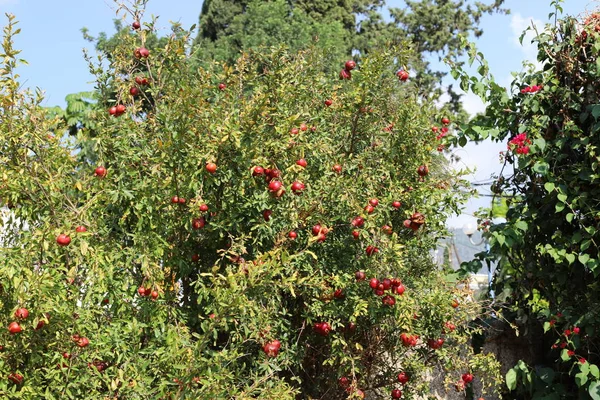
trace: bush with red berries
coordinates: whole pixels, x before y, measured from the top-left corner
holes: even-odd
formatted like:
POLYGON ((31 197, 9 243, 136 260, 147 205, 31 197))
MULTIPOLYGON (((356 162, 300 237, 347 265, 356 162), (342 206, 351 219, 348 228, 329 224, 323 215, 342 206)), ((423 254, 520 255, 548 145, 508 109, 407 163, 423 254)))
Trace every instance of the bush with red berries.
MULTIPOLYGON (((480 76, 474 77, 457 67, 453 73, 461 80, 464 89, 470 89, 489 104, 485 112, 474 119, 456 138, 460 143, 487 138, 506 144, 508 148, 501 156, 506 166, 492 187, 496 197, 505 197, 509 206, 506 223, 489 226, 493 215, 483 214, 481 227, 491 246, 491 252, 463 266, 466 272, 481 268, 483 261, 497 260, 499 264, 494 285, 498 318, 494 323, 497 330, 503 317, 511 323, 505 329, 518 329, 519 333, 515 346, 529 346, 529 352, 521 352, 524 358, 506 374, 507 396, 514 398, 585 398, 600 399, 600 316, 598 312, 600 277, 600 204, 599 168, 600 126, 600 46, 600 13, 593 13, 581 19, 564 17, 535 36, 540 68, 531 67, 517 75, 508 89, 499 86, 488 73, 487 64, 475 48, 471 48, 471 61, 478 59, 480 76)), ((561 4, 553 1, 558 14, 561 4)))
MULTIPOLYGON (((443 276, 428 254, 444 231, 444 220, 464 199, 447 189, 461 187, 460 177, 442 168, 431 121, 439 119, 434 105, 423 103, 395 75, 398 60, 407 60, 407 50, 376 51, 361 60, 350 81, 327 75, 326 58, 315 49, 294 56, 278 49, 269 54, 243 54, 233 68, 219 66, 191 70, 187 51, 191 33, 179 30, 160 47, 146 46, 145 37, 154 27, 138 8, 129 17, 135 28, 111 54, 110 62, 90 66, 97 73, 98 110, 89 115, 95 131, 82 130, 76 139, 58 140, 66 128, 39 105, 43 99, 22 92, 12 75, 16 62, 11 36, 13 21, 6 27, 0 97, 0 200, 11 206, 0 253, 0 326, 0 393, 7 399, 72 398, 207 398, 361 398, 366 392, 376 398, 413 398, 428 391, 428 382, 420 377, 430 368, 442 368, 455 379, 468 370, 483 382, 492 383, 498 366, 490 356, 472 354, 468 343, 477 309, 468 290, 443 276), (73 157, 85 146, 85 157, 73 157), (143 86, 136 78, 148 76, 143 86)), ((344 72, 356 67, 355 63, 345 63, 344 72)))

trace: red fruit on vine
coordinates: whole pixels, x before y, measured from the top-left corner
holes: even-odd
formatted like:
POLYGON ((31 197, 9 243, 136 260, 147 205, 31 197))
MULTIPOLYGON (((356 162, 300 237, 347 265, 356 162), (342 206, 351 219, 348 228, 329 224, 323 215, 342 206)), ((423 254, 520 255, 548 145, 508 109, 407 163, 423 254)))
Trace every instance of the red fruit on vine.
POLYGON ((580 328, 578 327, 574 327, 573 330, 573 334, 578 335, 580 332, 580 328))
POLYGON ((146 77, 138 76, 136 77, 135 78, 135 83, 142 86, 148 85, 149 81, 146 77))
POLYGON ((405 347, 413 347, 417 345, 417 342, 419 338, 419 336, 415 335, 411 335, 406 333, 402 333, 400 336, 402 342, 405 347))
POLYGON ((376 278, 371 278, 370 282, 369 280, 369 285, 372 289, 376 290, 379 284, 379 280, 376 278))
POLYGON ((227 86, 223 83, 219 83, 218 88, 219 90, 224 91, 226 87, 227 86))
POLYGON ((404 70, 399 70, 396 74, 398 77, 400 81, 404 82, 408 80, 409 76, 408 72, 404 70))
POLYGON ((88 338, 85 337, 81 337, 77 342, 77 346, 78 346, 82 348, 87 347, 89 344, 90 343, 88 338))
POLYGON ((439 129, 437 126, 433 126, 432 125, 431 130, 433 133, 437 133, 439 129))
POLYGON ((199 206, 199 210, 202 212, 206 212, 210 209, 209 208, 207 204, 202 204, 199 206))
POLYGON ((149 50, 143 47, 139 47, 141 48, 137 48, 134 52, 134 56, 139 59, 142 58, 146 58, 150 55, 149 50))
POLYGON ((18 322, 11 322, 8 326, 7 330, 8 328, 9 333, 14 334, 22 332, 22 329, 18 322))
POLYGON ((279 181, 271 181, 268 186, 269 191, 274 192, 276 192, 280 190, 282 186, 282 183, 279 181))
POLYGON ((155 290, 154 290, 152 291, 151 291, 150 295, 152 299, 152 300, 156 301, 159 296, 159 293, 155 290))
POLYGON ((403 385, 404 385, 409 382, 410 378, 410 377, 406 372, 402 372, 398 374, 398 381, 403 385))
POLYGON ((300 130, 302 131, 306 131, 308 128, 306 124, 302 123, 300 126, 300 130))
POLYGON ((402 296, 405 291, 405 286, 401 283, 395 287, 395 293, 402 296))
POLYGON ((107 175, 107 171, 105 167, 101 166, 95 168, 94 175, 99 178, 103 178, 107 175))
POLYGON ((455 299, 453 299, 451 303, 451 305, 453 308, 457 308, 459 306, 459 302, 455 299))
POLYGON ((324 104, 329 107, 330 106, 332 105, 333 101, 329 99, 328 99, 324 101, 324 104))
POLYGON ((45 326, 46 322, 44 319, 40 319, 36 325, 37 326, 33 329, 35 330, 39 330, 43 328, 45 326))
POLYGON ((205 226, 206 222, 204 217, 200 217, 198 218, 194 218, 192 221, 192 227, 194 230, 198 230, 203 228, 205 226))
POLYGON ((121 104, 117 104, 119 105, 116 105, 116 115, 119 116, 125 113, 126 109, 125 105, 121 104))
POLYGON ((368 213, 366 214, 372 214, 374 212, 374 208, 373 206, 369 204, 370 205, 365 206, 364 210, 366 210, 364 211, 368 213))
POLYGON ((314 236, 318 235, 321 231, 322 228, 320 224, 317 224, 313 226, 311 231, 314 236))
POLYGON ((391 288, 392 284, 391 280, 389 278, 385 278, 381 283, 383 286, 383 290, 389 290, 391 288))
POLYGON ((131 87, 129 91, 130 95, 135 97, 139 95, 142 92, 136 87, 131 87))
POLYGON ((336 289, 334 292, 334 298, 339 299, 341 299, 345 297, 345 296, 342 289, 336 289))
POLYGON ((266 210, 264 210, 262 214, 265 221, 267 222, 269 221, 272 214, 272 211, 268 209, 266 210))
POLYGON ((351 72, 345 69, 342 69, 339 74, 340 79, 343 80, 350 80, 351 78, 351 72))
POLYGON ((456 328, 456 327, 452 322, 446 321, 444 325, 446 329, 450 332, 453 332, 456 328))
POLYGON ((393 389, 391 393, 392 399, 400 399, 402 397, 402 393, 400 389, 393 389))
POLYGON ((15 312, 14 314, 16 318, 21 319, 27 319, 29 315, 29 311, 25 308, 18 308, 15 312))
POLYGON ((401 207, 401 202, 397 201, 393 201, 392 203, 392 207, 396 208, 397 209, 401 207))
POLYGON ((357 230, 353 230, 352 233, 352 235, 356 240, 359 239, 360 235, 360 232, 357 230))
POLYGON ((217 165, 215 163, 209 162, 205 164, 205 167, 206 171, 212 174, 214 174, 215 173, 217 169, 217 165))
POLYGON ((200 258, 199 254, 195 253, 194 253, 191 258, 191 261, 193 262, 197 262, 201 259, 200 258))
POLYGON ((295 127, 291 129, 290 132, 293 135, 297 135, 299 133, 299 129, 295 127))
POLYGON ((361 281, 365 280, 366 276, 365 272, 361 271, 356 271, 355 276, 355 277, 357 281, 361 281))
POLYGON ((335 164, 332 168, 333 171, 339 174, 340 173, 342 172, 342 166, 338 164, 335 164))
POLYGON ((374 198, 369 200, 369 204, 374 207, 376 207, 379 203, 379 202, 377 198, 374 198))
POLYGON ((295 240, 297 237, 298 236, 296 232, 294 231, 290 231, 288 234, 288 236, 290 239, 295 240))
POLYGON ((171 199, 171 203, 174 204, 178 204, 179 200, 179 197, 177 196, 173 196, 171 199))
POLYGON ((295 194, 299 194, 305 189, 305 185, 302 182, 296 181, 292 183, 291 188, 291 189, 294 193, 295 194))
POLYGON ((143 286, 139 286, 141 287, 138 287, 137 291, 140 296, 145 296, 146 294, 146 290, 143 286))
POLYGON ((347 388, 350 384, 350 379, 344 376, 343 376, 338 379, 338 384, 343 388, 347 388))
POLYGON ((462 380, 466 383, 464 384, 468 384, 472 382, 474 378, 472 374, 470 373, 466 373, 462 375, 462 380))
POLYGON ((308 167, 307 166, 307 162, 304 158, 298 160, 297 159, 296 164, 304 168, 308 167))
POLYGON ((264 174, 265 172, 264 168, 260 166, 256 166, 252 168, 252 175, 255 176, 259 176, 264 174))
POLYGON ((13 384, 18 385, 22 384, 24 377, 21 375, 17 373, 10 373, 8 376, 8 380, 12 382, 13 384))
POLYGON ((365 221, 361 216, 357 216, 352 219, 351 224, 353 226, 359 228, 363 226, 365 221))
POLYGON ((139 21, 138 22, 137 20, 132 23, 132 27, 135 31, 136 30, 140 29, 141 25, 139 21))
POLYGON ((367 245, 366 251, 365 249, 367 255, 370 256, 371 256, 376 253, 380 251, 379 250, 377 247, 369 245, 368 247, 367 245))
POLYGON ((390 235, 393 233, 392 227, 388 225, 384 225, 382 228, 382 230, 385 234, 390 235))
POLYGON ((441 122, 443 125, 447 125, 451 122, 450 121, 447 117, 443 117, 441 120, 441 122))
POLYGON ((392 306, 394 306, 396 301, 394 297, 389 295, 387 295, 382 298, 382 302, 383 304, 391 307, 392 306))
POLYGON ((56 241, 59 246, 66 246, 70 244, 71 240, 71 239, 68 235, 64 234, 60 234, 59 236, 58 234, 56 241))
POLYGON ((412 228, 412 221, 409 219, 407 219, 403 221, 403 226, 406 228, 412 228))
POLYGON ((267 357, 275 357, 277 356, 280 349, 280 342, 277 340, 269 342, 268 342, 263 345, 263 350, 267 357))
POLYGON ((331 330, 331 329, 330 325, 326 322, 318 322, 313 325, 313 330, 318 334, 322 336, 328 336, 331 330))
POLYGON ((420 167, 419 165, 417 172, 419 176, 423 177, 427 175, 428 175, 429 171, 428 167, 425 165, 421 165, 420 167))
POLYGON ((350 71, 356 68, 356 62, 353 60, 347 60, 345 64, 345 69, 348 71, 350 71))
POLYGON ((354 332, 355 331, 357 326, 356 323, 352 322, 348 322, 345 327, 346 331, 350 332, 354 332))
POLYGON ((182 197, 179 197, 178 200, 178 204, 182 205, 186 203, 186 199, 182 197))
POLYGON ((81 225, 76 227, 76 232, 78 233, 82 233, 87 232, 87 228, 85 226, 81 226, 81 225))

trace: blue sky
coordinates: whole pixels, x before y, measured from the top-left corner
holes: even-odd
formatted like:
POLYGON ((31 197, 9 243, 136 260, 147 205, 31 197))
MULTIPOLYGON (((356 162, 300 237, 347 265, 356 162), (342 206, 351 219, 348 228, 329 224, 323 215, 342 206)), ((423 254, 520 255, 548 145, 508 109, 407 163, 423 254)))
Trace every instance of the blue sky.
MULTIPOLYGON (((113 20, 116 16, 114 0, 0 0, 1 26, 5 26, 4 12, 15 13, 22 32, 16 39, 16 47, 22 50, 21 56, 30 64, 18 69, 25 87, 39 87, 46 91, 46 106, 63 105, 66 94, 92 89, 91 77, 82 56, 82 48, 92 49, 91 44, 83 40, 80 29, 85 26, 93 36, 103 31, 113 33, 113 20)), ((533 21, 541 28, 546 23, 550 9, 550 0, 506 0, 505 6, 511 10, 511 14, 485 16, 482 21, 483 35, 476 43, 489 61, 491 71, 499 82, 506 85, 510 82, 510 72, 520 70, 524 59, 534 60, 536 50, 525 41, 523 46, 518 45, 518 38, 523 30, 533 21)), ((201 8, 202 0, 149 0, 147 14, 160 15, 159 25, 166 34, 169 30, 169 21, 178 21, 186 28, 197 22, 201 8)), ((466 166, 477 167, 477 172, 468 177, 472 181, 487 180, 491 174, 499 170, 496 154, 506 148, 505 144, 484 143, 478 146, 470 145, 457 151, 466 166)), ((484 196, 469 203, 463 215, 451 219, 448 225, 458 227, 474 218, 469 215, 481 206, 488 206, 490 199, 484 196)), ((578 15, 594 7, 598 2, 587 0, 565 0, 563 7, 566 14, 578 15)), ((471 94, 464 98, 466 109, 473 114, 482 110, 485 106, 471 94)), ((388 0, 389 7, 402 7, 402 0, 388 0)), ((485 187, 480 192, 487 193, 485 187)))

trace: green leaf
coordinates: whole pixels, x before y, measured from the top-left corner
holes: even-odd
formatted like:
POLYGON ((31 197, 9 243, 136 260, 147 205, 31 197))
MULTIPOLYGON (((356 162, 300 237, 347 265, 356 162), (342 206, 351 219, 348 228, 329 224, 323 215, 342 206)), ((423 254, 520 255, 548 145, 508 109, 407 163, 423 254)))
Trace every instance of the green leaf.
POLYGON ((549 164, 543 161, 538 161, 534 164, 533 169, 533 171, 542 175, 544 175, 548 173, 549 169, 549 164))
POLYGON ((588 379, 587 375, 581 372, 575 375, 575 381, 579 388, 580 387, 581 387, 587 383, 588 379))
POLYGON ((568 350, 567 349, 563 349, 561 352, 561 358, 563 361, 567 361, 571 358, 568 354, 568 350))
POLYGON ((506 374, 506 384, 509 390, 515 390, 517 386, 517 372, 514 368, 509 370, 506 374))
MULTIPOLYGON (((592 107, 592 111, 591 111, 594 118, 597 119, 600 115, 600 105, 597 104, 592 107)), ((597 61, 598 63, 598 58, 597 61)))
POLYGON ((567 222, 571 223, 574 217, 574 214, 572 213, 568 213, 565 218, 566 218, 567 222))
POLYGON ((516 228, 520 230, 525 231, 528 229, 528 225, 525 221, 519 220, 514 224, 515 228, 516 228))
POLYGON ((547 182, 544 184, 544 188, 545 188, 547 192, 551 192, 554 191, 555 187, 555 184, 551 182, 547 182))
POLYGON ((589 386, 588 391, 590 395, 593 400, 600 400, 600 382, 596 381, 592 382, 591 382, 589 386))
POLYGON ((546 145, 546 141, 542 138, 538 138, 533 141, 534 145, 535 145, 540 149, 538 150, 542 151, 545 149, 546 145))
POLYGON ((544 321, 543 327, 544 333, 548 332, 550 330, 551 326, 549 322, 547 320, 545 323, 544 321))
POLYGON ((570 264, 572 264, 575 260, 575 255, 571 253, 569 253, 565 255, 565 257, 569 263, 570 264))
POLYGON ((590 374, 596 378, 597 379, 599 379, 600 377, 600 371, 597 365, 593 364, 590 364, 589 370, 590 368, 590 374))
POLYGON ((580 254, 578 258, 579 262, 580 262, 584 265, 589 261, 590 257, 589 255, 584 253, 585 254, 580 254))
POLYGON ((564 203, 566 202, 568 197, 567 195, 563 193, 559 193, 557 196, 557 197, 559 201, 564 203))
POLYGON ((555 210, 558 214, 558 212, 562 212, 565 209, 566 205, 564 203, 560 202, 555 205, 555 210))

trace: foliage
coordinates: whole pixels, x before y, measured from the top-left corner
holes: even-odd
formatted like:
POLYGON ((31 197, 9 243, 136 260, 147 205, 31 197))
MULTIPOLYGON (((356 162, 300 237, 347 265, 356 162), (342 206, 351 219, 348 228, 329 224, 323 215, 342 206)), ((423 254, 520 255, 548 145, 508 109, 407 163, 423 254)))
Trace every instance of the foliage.
MULTIPOLYGON (((417 1, 405 0, 400 7, 389 9, 390 19, 384 19, 383 0, 363 0, 341 1, 337 0, 315 1, 297 0, 293 1, 205 0, 203 4, 195 46, 196 56, 200 61, 215 59, 232 63, 242 51, 260 46, 286 44, 293 52, 304 48, 311 42, 303 38, 317 35, 325 48, 336 49, 331 59, 339 62, 353 54, 366 55, 371 50, 387 45, 409 44, 415 51, 407 61, 422 96, 438 98, 442 93, 440 84, 445 72, 432 67, 431 56, 450 56, 455 61, 464 53, 458 36, 472 34, 477 37, 482 34, 480 19, 485 14, 508 11, 501 8, 504 0, 495 0, 491 3, 438 0, 417 1), (335 43, 335 47, 329 46, 331 42, 335 43)), ((459 96, 450 88, 449 92, 454 113, 459 111, 459 96)))
POLYGON ((496 384, 499 368, 491 356, 472 353, 469 342, 478 308, 460 282, 447 282, 428 254, 444 231, 444 220, 464 199, 450 191, 465 184, 453 172, 434 167, 440 157, 431 123, 441 118, 434 106, 419 100, 413 83, 399 81, 394 73, 409 55, 406 47, 371 53, 346 82, 326 72, 329 59, 316 48, 292 55, 283 50, 245 54, 231 67, 216 64, 192 70, 189 57, 190 32, 180 30, 152 49, 146 58, 140 49, 152 34, 153 22, 126 36, 89 66, 97 77, 97 107, 86 116, 95 129, 79 129, 76 137, 61 134, 69 122, 41 106, 42 96, 20 91, 14 72, 17 52, 12 48, 13 16, 5 29, 0 82, 0 198, 9 207, 0 254, 0 326, 21 326, 22 332, 0 332, 0 392, 5 399, 157 398, 268 399, 359 397, 362 389, 375 398, 388 398, 401 370, 412 376, 402 389, 407 400, 429 391, 423 375, 434 367, 445 372, 449 384, 470 370, 487 391, 496 384), (362 269, 368 278, 401 277, 403 289, 377 296, 366 281, 354 277, 362 269), (266 179, 256 167, 270 168, 273 179, 266 179), (346 376, 348 389, 333 383, 346 376), (148 84, 135 83, 135 78, 147 78, 148 84))
MULTIPOLYGON (((507 223, 492 227, 488 235, 492 255, 501 261, 494 285, 499 298, 508 308, 504 315, 515 322, 526 338, 540 344, 532 349, 531 367, 522 362, 510 371, 506 378, 509 389, 514 390, 520 398, 574 398, 589 396, 599 398, 598 358, 600 318, 598 312, 600 273, 598 247, 600 236, 598 225, 599 214, 598 161, 600 103, 598 81, 600 74, 600 14, 593 13, 582 21, 566 16, 536 35, 540 70, 531 66, 525 72, 517 73, 509 91, 499 86, 490 75, 484 58, 474 47, 470 48, 471 62, 479 61, 479 76, 470 76, 458 66, 454 72, 464 89, 469 89, 489 104, 485 113, 476 117, 455 140, 464 145, 469 140, 490 139, 507 142, 506 164, 513 164, 514 175, 502 174, 493 187, 495 192, 510 195, 507 223)), ((561 12, 560 2, 555 1, 556 13, 561 12)))

